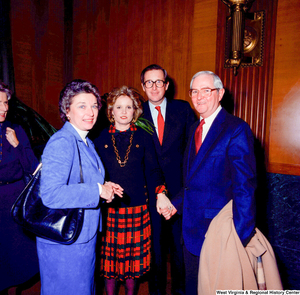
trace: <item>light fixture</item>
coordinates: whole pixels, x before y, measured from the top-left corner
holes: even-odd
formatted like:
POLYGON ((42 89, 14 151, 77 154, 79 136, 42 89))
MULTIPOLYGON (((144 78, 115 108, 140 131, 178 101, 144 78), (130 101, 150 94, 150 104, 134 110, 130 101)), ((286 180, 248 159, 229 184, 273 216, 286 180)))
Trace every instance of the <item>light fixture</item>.
POLYGON ((230 15, 227 19, 226 41, 225 60, 225 67, 229 67, 234 69, 234 75, 237 75, 237 70, 241 65, 242 67, 249 66, 258 66, 262 65, 263 42, 264 28, 264 12, 262 11, 250 13, 248 11, 255 0, 220 0, 230 8, 230 15))

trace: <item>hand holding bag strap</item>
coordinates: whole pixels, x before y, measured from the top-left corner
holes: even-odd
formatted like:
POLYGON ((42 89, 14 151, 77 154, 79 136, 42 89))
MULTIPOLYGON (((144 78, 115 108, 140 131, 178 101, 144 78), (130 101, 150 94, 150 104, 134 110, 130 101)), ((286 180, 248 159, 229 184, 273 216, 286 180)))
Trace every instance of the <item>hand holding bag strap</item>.
MULTIPOLYGON (((84 217, 84 211, 82 208, 66 209, 52 209, 44 206, 40 197, 40 181, 42 164, 40 164, 34 173, 34 175, 30 181, 26 186, 15 202, 12 208, 11 213, 15 221, 26 229, 32 232, 38 236, 62 244, 70 244, 76 241, 81 231, 84 217)), ((78 150, 80 173, 80 182, 83 183, 83 177, 80 152, 76 139, 77 150, 78 150)))

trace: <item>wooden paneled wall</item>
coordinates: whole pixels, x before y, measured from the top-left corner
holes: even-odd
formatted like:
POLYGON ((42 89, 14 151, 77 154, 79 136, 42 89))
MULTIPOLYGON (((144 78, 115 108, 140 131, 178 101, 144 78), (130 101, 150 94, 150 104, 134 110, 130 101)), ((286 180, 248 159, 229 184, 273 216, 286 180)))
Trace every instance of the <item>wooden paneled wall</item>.
POLYGON ((189 82, 194 74, 200 71, 206 70, 215 72, 216 61, 217 39, 217 29, 218 7, 218 1, 208 0, 196 0, 194 8, 193 28, 192 35, 192 50, 190 58, 191 58, 191 70, 188 78, 189 82))
POLYGON ((57 128, 61 125, 58 110, 58 95, 63 86, 63 65, 64 31, 64 11, 63 0, 52 0, 46 1, 32 0, 11 0, 11 14, 12 42, 15 76, 15 88, 17 97, 29 106, 37 111, 48 121, 57 128))
POLYGON ((269 160, 268 171, 286 174, 300 175, 300 56, 299 52, 300 46, 300 1, 296 0, 285 1, 283 0, 278 0, 278 7, 276 33, 275 54, 274 75, 272 99, 270 129, 270 143, 267 152, 269 155, 269 160))
POLYGON ((47 119, 54 127, 59 128, 61 124, 58 113, 58 95, 64 84, 73 78, 87 79, 98 86, 102 94, 108 92, 115 86, 128 85, 134 87, 142 93, 139 76, 143 68, 153 63, 158 63, 166 69, 173 80, 175 98, 191 101, 187 95, 191 76, 201 70, 215 71, 224 82, 226 90, 225 104, 236 115, 248 122, 265 153, 267 166, 270 172, 275 172, 300 175, 299 162, 300 139, 298 135, 300 74, 299 44, 300 18, 300 2, 296 0, 255 0, 250 11, 264 10, 266 14, 263 67, 239 68, 239 73, 235 78, 232 69, 224 69, 226 15, 229 13, 226 5, 220 0, 139 0, 114 0, 108 1, 86 0, 73 0, 73 4, 73 8, 66 4, 72 1, 56 0, 10 0, 14 65, 17 96, 47 119))
POLYGON ((63 11, 69 11, 70 7, 64 7, 68 1, 58 0, 39 1, 21 0, 11 0, 11 17, 14 63, 16 75, 16 90, 18 97, 41 114, 53 125, 58 129, 61 125, 57 109, 57 103, 60 90, 71 78, 79 78, 86 79, 97 85, 102 93, 110 92, 113 87, 127 85, 134 87, 141 92, 140 75, 143 68, 153 63, 158 63, 166 69, 173 81, 175 98, 191 101, 187 94, 191 77, 196 72, 203 69, 215 70, 215 47, 217 15, 217 0, 192 0, 188 1, 176 0, 155 0, 151 1, 119 0, 107 1, 85 0, 73 0, 73 10, 71 16, 63 11), (74 26, 69 26, 71 20, 74 26))
POLYGON ((252 6, 250 12, 259 11, 265 11, 265 28, 264 43, 263 66, 239 68, 236 78, 233 74, 232 69, 224 68, 226 15, 230 15, 228 9, 220 0, 218 12, 218 43, 224 46, 217 47, 216 72, 221 78, 227 91, 225 99, 231 100, 233 107, 233 114, 245 120, 249 124, 263 151, 266 165, 269 172, 300 175, 300 131, 300 121, 299 117, 300 105, 300 58, 298 52, 300 45, 299 37, 300 27, 300 1, 292 1, 280 0, 268 1, 256 0, 252 6))
POLYGON ((263 61, 263 65, 258 67, 239 67, 237 77, 233 73, 233 68, 224 68, 225 60, 226 18, 229 14, 229 8, 219 0, 218 23, 218 42, 220 45, 217 50, 216 72, 220 77, 223 82, 226 89, 226 95, 224 99, 227 105, 232 106, 233 114, 245 120, 250 126, 255 136, 259 141, 263 147, 268 146, 268 136, 270 112, 270 106, 272 98, 272 91, 273 71, 276 16, 277 8, 276 10, 277 0, 271 1, 262 1, 256 0, 252 6, 249 12, 261 11, 265 12, 264 48, 263 61))
MULTIPOLYGON (((114 87, 125 85, 131 86, 142 92, 140 81, 140 74, 143 68, 153 63, 157 63, 165 68, 174 82, 176 98, 187 99, 188 84, 192 74, 191 69, 192 42, 194 11, 194 1, 170 0, 163 1, 159 0, 147 1, 149 0, 106 1, 74 0, 74 77, 81 77, 92 81, 98 85, 102 93, 109 92, 114 87)), ((213 48, 214 40, 211 47, 213 48)))

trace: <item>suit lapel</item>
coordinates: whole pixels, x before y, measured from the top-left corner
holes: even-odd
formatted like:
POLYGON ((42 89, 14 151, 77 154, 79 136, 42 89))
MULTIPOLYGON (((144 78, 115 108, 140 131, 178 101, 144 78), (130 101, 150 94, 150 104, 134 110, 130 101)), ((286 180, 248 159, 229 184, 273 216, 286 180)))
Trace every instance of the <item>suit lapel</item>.
POLYGON ((162 149, 164 150, 168 149, 169 145, 172 143, 173 143, 172 137, 174 133, 174 128, 176 128, 177 124, 176 125, 178 119, 176 115, 174 114, 176 111, 175 109, 174 111, 173 105, 171 100, 167 100, 166 110, 165 125, 164 132, 162 149))
POLYGON ((148 120, 153 124, 154 124, 151 114, 148 100, 147 103, 146 101, 143 105, 143 117, 148 120))
POLYGON ((87 138, 88 145, 92 148, 90 148, 88 147, 82 139, 78 133, 74 128, 69 122, 66 122, 64 126, 65 129, 71 133, 72 133, 76 140, 81 154, 81 159, 84 156, 89 159, 90 163, 98 170, 100 167, 101 169, 101 171, 104 175, 104 168, 101 162, 98 160, 98 156, 96 155, 94 150, 92 147, 93 145, 92 141, 91 140, 87 138))
MULTIPOLYGON (((154 125, 153 119, 150 110, 149 103, 148 101, 144 103, 143 108, 144 114, 144 118, 148 120, 154 125)), ((156 130, 154 130, 154 132, 152 136, 153 138, 154 143, 157 153, 161 153, 162 146, 160 144, 157 134, 156 130)), ((164 129, 164 133, 165 135, 165 131, 164 129)))
MULTIPOLYGON (((202 161, 209 156, 209 154, 214 148, 218 141, 217 140, 220 134, 224 128, 224 123, 226 116, 226 112, 222 109, 217 116, 213 122, 205 138, 198 153, 195 157, 194 162, 191 166, 191 168, 187 174, 187 181, 188 181, 193 178, 193 176, 200 166, 202 161)), ((194 133, 196 132, 193 132, 193 137, 189 145, 189 152, 188 159, 190 159, 190 153, 192 149, 192 144, 194 144, 194 133)))
MULTIPOLYGON (((174 128, 176 128, 176 122, 178 119, 174 113, 176 110, 173 109, 173 106, 172 101, 167 99, 166 110, 165 123, 164 130, 163 143, 161 147, 156 131, 155 133, 154 131, 153 138, 156 149, 156 151, 161 155, 162 151, 168 149, 169 145, 173 143, 172 137, 174 133, 174 128)), ((153 124, 154 124, 150 110, 149 106, 149 102, 147 101, 144 105, 144 117, 148 120, 153 124)))
POLYGON ((89 146, 86 145, 84 141, 80 138, 80 139, 78 142, 80 152, 86 156, 86 158, 88 158, 92 166, 94 166, 97 170, 101 169, 101 173, 105 174, 104 173, 104 168, 99 160, 98 161, 98 157, 96 154, 95 150, 94 150, 92 142, 88 139, 87 140, 89 146))
POLYGON ((87 147, 89 155, 91 155, 92 158, 96 160, 98 170, 99 168, 101 172, 104 176, 104 167, 94 147, 94 145, 92 141, 88 138, 87 139, 87 140, 89 147, 87 147))

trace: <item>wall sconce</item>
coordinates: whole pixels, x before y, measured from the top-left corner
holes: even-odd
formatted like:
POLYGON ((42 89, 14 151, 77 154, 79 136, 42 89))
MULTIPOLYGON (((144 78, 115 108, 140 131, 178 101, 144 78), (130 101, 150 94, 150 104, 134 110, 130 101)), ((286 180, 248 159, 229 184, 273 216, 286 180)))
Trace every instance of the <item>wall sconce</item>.
POLYGON ((225 68, 233 68, 235 77, 237 74, 237 70, 239 67, 256 66, 262 66, 264 27, 264 11, 248 13, 248 11, 255 0, 222 0, 222 2, 228 6, 230 10, 230 15, 227 19, 225 62, 225 68))

